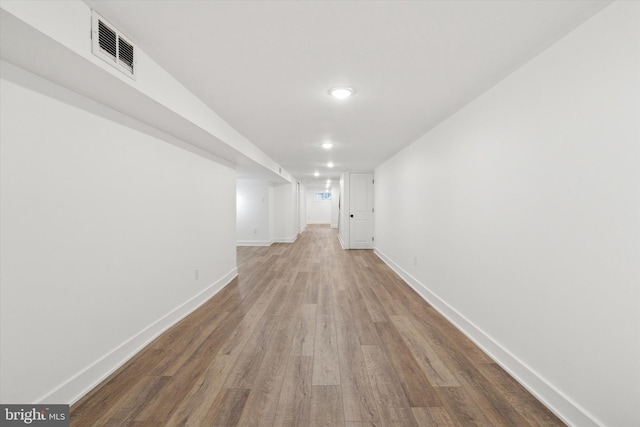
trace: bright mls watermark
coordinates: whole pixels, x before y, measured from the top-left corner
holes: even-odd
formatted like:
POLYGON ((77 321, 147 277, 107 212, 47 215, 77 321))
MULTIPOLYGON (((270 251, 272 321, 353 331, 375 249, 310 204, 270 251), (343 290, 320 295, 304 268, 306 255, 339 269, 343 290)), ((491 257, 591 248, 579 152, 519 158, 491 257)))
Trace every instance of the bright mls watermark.
POLYGON ((0 427, 26 426, 49 427, 69 427, 69 405, 57 404, 27 405, 11 404, 0 404, 0 427))

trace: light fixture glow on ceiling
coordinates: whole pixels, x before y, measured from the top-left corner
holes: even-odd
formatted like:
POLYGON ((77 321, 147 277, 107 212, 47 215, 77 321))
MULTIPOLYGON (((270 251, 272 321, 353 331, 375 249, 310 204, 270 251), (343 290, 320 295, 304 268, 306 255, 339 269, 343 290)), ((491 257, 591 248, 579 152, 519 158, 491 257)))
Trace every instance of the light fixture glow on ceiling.
POLYGON ((327 185, 331 183, 331 179, 327 179, 326 184, 327 182, 327 185))
POLYGON ((327 165, 327 167, 332 168, 334 167, 334 163, 332 162, 328 162, 327 165))
POLYGON ((319 176, 319 172, 317 171, 315 171, 314 174, 315 177, 318 177, 319 176))
POLYGON ((329 90, 328 93, 332 96, 338 99, 344 99, 349 97, 354 94, 354 90, 352 88, 348 87, 334 87, 329 90))
POLYGON ((327 149, 327 150, 332 148, 333 147, 333 143, 327 142, 325 142, 321 144, 322 148, 327 149))

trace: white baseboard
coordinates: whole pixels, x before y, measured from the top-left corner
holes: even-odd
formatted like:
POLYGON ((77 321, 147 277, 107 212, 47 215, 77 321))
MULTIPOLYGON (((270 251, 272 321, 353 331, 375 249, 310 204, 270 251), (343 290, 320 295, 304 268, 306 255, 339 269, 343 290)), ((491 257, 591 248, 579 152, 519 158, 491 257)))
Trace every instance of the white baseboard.
POLYGON ((249 241, 247 240, 237 241, 236 244, 237 247, 244 246, 270 246, 274 243, 292 243, 296 241, 299 234, 292 237, 288 237, 276 238, 272 240, 268 241, 249 241))
POLYGON ((271 240, 269 241, 252 241, 244 240, 242 241, 238 241, 236 242, 236 246, 269 246, 275 242, 271 240))
POLYGON ((427 287, 376 248, 373 252, 393 270, 428 303, 484 351, 491 358, 569 426, 596 427, 604 425, 546 380, 538 374, 472 322, 435 294, 427 287))
POLYGON ((237 267, 184 303, 174 309, 108 353, 104 356, 63 383, 51 392, 37 400, 36 403, 67 403, 71 405, 76 402, 129 360, 157 337, 191 313, 231 282, 238 274, 237 267))
POLYGON ((345 244, 340 234, 338 232, 338 239, 343 250, 344 249, 348 249, 348 248, 345 244))
POLYGON ((290 237, 286 237, 276 238, 272 241, 275 243, 293 243, 297 239, 298 235, 297 235, 290 237))

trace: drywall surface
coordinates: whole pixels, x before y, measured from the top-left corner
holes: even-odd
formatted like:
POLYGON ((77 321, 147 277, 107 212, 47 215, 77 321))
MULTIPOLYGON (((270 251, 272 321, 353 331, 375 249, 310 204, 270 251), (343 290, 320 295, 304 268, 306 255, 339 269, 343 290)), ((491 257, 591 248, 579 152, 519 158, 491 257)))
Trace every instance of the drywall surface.
POLYGON ((307 208, 306 203, 304 203, 305 198, 305 194, 307 190, 304 184, 298 183, 298 198, 299 202, 298 211, 299 224, 297 225, 299 234, 303 232, 306 228, 307 224, 306 218, 307 214, 307 208))
POLYGON ((273 187, 273 241, 277 242, 288 243, 294 242, 298 234, 298 226, 296 223, 296 218, 300 213, 297 203, 298 195, 298 191, 295 184, 281 184, 273 187))
POLYGON ((325 191, 321 189, 314 189, 312 188, 307 190, 304 201, 306 204, 306 219, 308 224, 331 224, 332 210, 331 212, 332 200, 315 200, 315 193, 325 193, 325 191))
POLYGON ((235 228, 235 170, 104 117, 118 113, 4 62, 1 84, 0 171, 1 326, 0 337, 1 402, 6 403, 52 402, 71 403, 153 338, 229 282, 236 275, 235 228))
POLYGON ((338 228, 339 218, 339 212, 340 190, 339 183, 333 185, 331 191, 332 191, 331 212, 331 228, 338 228))
POLYGON ((245 246, 268 246, 271 242, 271 238, 269 228, 269 210, 270 212, 269 182, 262 180, 244 180, 238 179, 236 190, 237 207, 236 212, 237 244, 245 246))
POLYGON ((640 277, 639 273, 640 23, 640 3, 617 1, 375 170, 376 251, 428 300, 459 326, 572 425, 640 426, 640 277))
POLYGON ((137 46, 136 49, 136 67, 138 71, 136 80, 132 80, 91 53, 91 8, 82 1, 2 1, 0 5, 0 16, 3 20, 2 57, 8 61, 137 119, 217 155, 231 162, 244 158, 261 166, 288 181, 293 181, 293 177, 250 141, 241 135, 137 46))

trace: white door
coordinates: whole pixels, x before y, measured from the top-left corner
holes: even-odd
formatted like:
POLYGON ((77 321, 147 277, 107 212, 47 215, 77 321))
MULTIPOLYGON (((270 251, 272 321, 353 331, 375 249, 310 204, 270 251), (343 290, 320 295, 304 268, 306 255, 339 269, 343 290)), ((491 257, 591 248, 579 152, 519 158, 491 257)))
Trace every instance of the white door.
POLYGON ((350 173, 349 196, 349 214, 350 218, 349 243, 350 249, 369 249, 373 248, 373 175, 364 173, 350 173))

